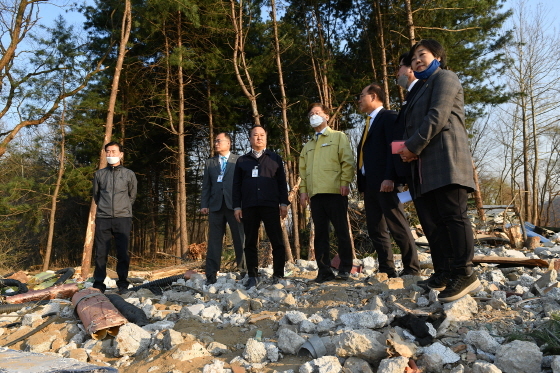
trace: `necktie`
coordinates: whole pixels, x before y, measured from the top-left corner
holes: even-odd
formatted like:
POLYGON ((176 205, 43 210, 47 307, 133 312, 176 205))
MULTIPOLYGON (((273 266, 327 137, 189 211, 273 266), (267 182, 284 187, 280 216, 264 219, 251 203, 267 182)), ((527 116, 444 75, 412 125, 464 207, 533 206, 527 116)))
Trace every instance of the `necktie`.
POLYGON ((225 171, 227 164, 227 158, 224 156, 219 157, 221 158, 221 174, 223 175, 225 171))
POLYGON ((315 135, 316 137, 316 141, 318 141, 319 137, 321 134, 322 133, 316 133, 315 135))
POLYGON ((363 166, 363 147, 368 134, 369 129, 370 125, 371 118, 368 114, 366 121, 366 123, 362 139, 360 148, 359 161, 359 165, 358 169, 361 170, 363 166))

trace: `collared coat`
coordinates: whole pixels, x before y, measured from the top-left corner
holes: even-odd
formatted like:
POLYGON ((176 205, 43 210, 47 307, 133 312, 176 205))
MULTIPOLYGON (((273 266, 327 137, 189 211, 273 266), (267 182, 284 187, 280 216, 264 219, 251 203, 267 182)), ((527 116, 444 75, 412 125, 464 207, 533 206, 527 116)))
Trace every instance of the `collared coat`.
POLYGON ((220 210, 222 206, 222 197, 228 209, 233 209, 232 194, 233 177, 236 163, 239 156, 230 152, 227 162, 225 171, 223 177, 222 182, 217 182, 218 178, 221 173, 221 168, 219 156, 215 156, 208 159, 206 162, 203 179, 201 198, 201 208, 208 208, 212 213, 220 210))
POLYGON ((237 161, 234 172, 234 176, 232 192, 232 200, 234 209, 239 207, 243 208, 260 206, 277 207, 281 204, 289 205, 286 177, 283 162, 281 156, 265 148, 263 155, 258 159, 254 156, 252 151, 240 157, 237 161), (254 169, 257 172, 253 175, 254 169))
POLYGON ((473 164, 468 142, 468 137, 465 125, 463 90, 457 75, 451 71, 438 69, 424 83, 418 82, 422 86, 409 103, 405 115, 405 145, 410 151, 418 155, 419 159, 411 163, 417 196, 450 184, 462 185, 472 192, 475 188, 473 173, 473 164))
POLYGON ((354 160, 353 155, 347 135, 342 132, 333 130, 328 126, 317 141, 315 136, 305 144, 300 154, 299 171, 301 177, 300 190, 301 193, 308 193, 309 197, 322 193, 331 194, 340 194, 340 186, 349 186, 354 176, 354 160))

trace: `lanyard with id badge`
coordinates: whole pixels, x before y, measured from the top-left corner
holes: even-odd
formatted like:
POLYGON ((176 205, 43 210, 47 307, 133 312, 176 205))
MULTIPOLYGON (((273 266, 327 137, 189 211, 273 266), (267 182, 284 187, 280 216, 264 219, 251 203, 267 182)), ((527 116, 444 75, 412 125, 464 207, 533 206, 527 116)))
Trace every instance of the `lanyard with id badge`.
POLYGON ((255 166, 253 170, 252 171, 252 177, 257 177, 259 176, 258 171, 258 166, 255 166))

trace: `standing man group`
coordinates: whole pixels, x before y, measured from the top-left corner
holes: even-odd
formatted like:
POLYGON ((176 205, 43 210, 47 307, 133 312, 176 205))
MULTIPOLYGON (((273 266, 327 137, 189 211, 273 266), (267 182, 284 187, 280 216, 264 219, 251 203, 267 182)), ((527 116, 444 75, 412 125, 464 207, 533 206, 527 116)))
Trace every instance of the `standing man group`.
POLYGON ((374 83, 365 87, 362 91, 358 102, 360 111, 367 114, 366 123, 358 149, 357 185, 359 191, 364 193, 364 200, 368 233, 373 242, 374 248, 378 255, 379 271, 385 273, 390 277, 396 277, 400 275, 418 275, 420 270, 416 247, 401 203, 398 198, 395 183, 397 178, 391 146, 394 136, 394 129, 397 113, 383 108, 384 94, 383 90, 378 84, 374 83), (400 274, 396 272, 388 229, 401 251, 404 270, 400 274))
POLYGON ((124 293, 130 284, 127 279, 130 262, 128 248, 132 223, 132 208, 137 192, 137 181, 134 172, 122 166, 123 153, 121 144, 114 142, 110 142, 105 145, 105 150, 108 166, 95 172, 93 183, 93 197, 97 207, 95 223, 95 246, 96 250, 94 280, 93 287, 105 292, 106 288, 104 281, 106 277, 106 267, 108 255, 113 237, 115 242, 117 261, 116 269, 118 277, 117 284, 119 293, 124 293))
POLYGON ((233 177, 236 163, 239 156, 230 152, 231 138, 228 133, 219 133, 214 140, 214 148, 216 155, 206 161, 203 178, 201 202, 201 213, 209 215, 208 245, 206 261, 206 285, 217 283, 216 277, 221 265, 222 245, 226 227, 226 222, 229 226, 232 236, 237 266, 241 271, 244 266, 243 244, 244 238, 243 225, 235 219, 233 208, 232 195, 233 177))
POLYGON ((267 134, 263 126, 254 126, 250 131, 250 142, 252 150, 238 159, 236 164, 233 182, 233 202, 235 218, 240 222, 242 218, 245 235, 245 255, 249 279, 245 287, 249 289, 257 285, 258 267, 258 234, 261 221, 264 223, 265 229, 272 246, 273 262, 273 281, 277 282, 284 277, 284 270, 286 253, 282 235, 281 220, 287 216, 288 197, 286 176, 282 159, 279 155, 267 149, 267 134))
POLYGON ((299 172, 301 177, 300 192, 300 202, 304 209, 310 201, 311 213, 315 227, 315 238, 314 242, 315 254, 318 267, 318 275, 314 282, 320 283, 336 279, 331 269, 330 259, 329 226, 332 222, 338 241, 338 249, 340 260, 339 270, 336 278, 342 280, 348 280, 352 266, 353 253, 347 216, 349 187, 354 175, 354 167, 353 154, 347 136, 342 132, 333 130, 328 126, 329 114, 329 108, 319 102, 310 105, 308 112, 310 124, 315 130, 313 138, 305 144, 300 154, 299 172))

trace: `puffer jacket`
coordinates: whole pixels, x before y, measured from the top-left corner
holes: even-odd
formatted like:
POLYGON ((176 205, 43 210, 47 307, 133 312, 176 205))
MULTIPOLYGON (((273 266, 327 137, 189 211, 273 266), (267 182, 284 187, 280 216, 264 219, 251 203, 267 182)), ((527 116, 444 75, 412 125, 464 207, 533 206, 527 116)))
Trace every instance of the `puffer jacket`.
POLYGON ((96 171, 93 182, 93 197, 97 205, 97 209, 96 218, 111 218, 132 217, 132 205, 136 197, 137 191, 137 180, 134 172, 122 166, 112 166, 110 165, 105 168, 96 171))

